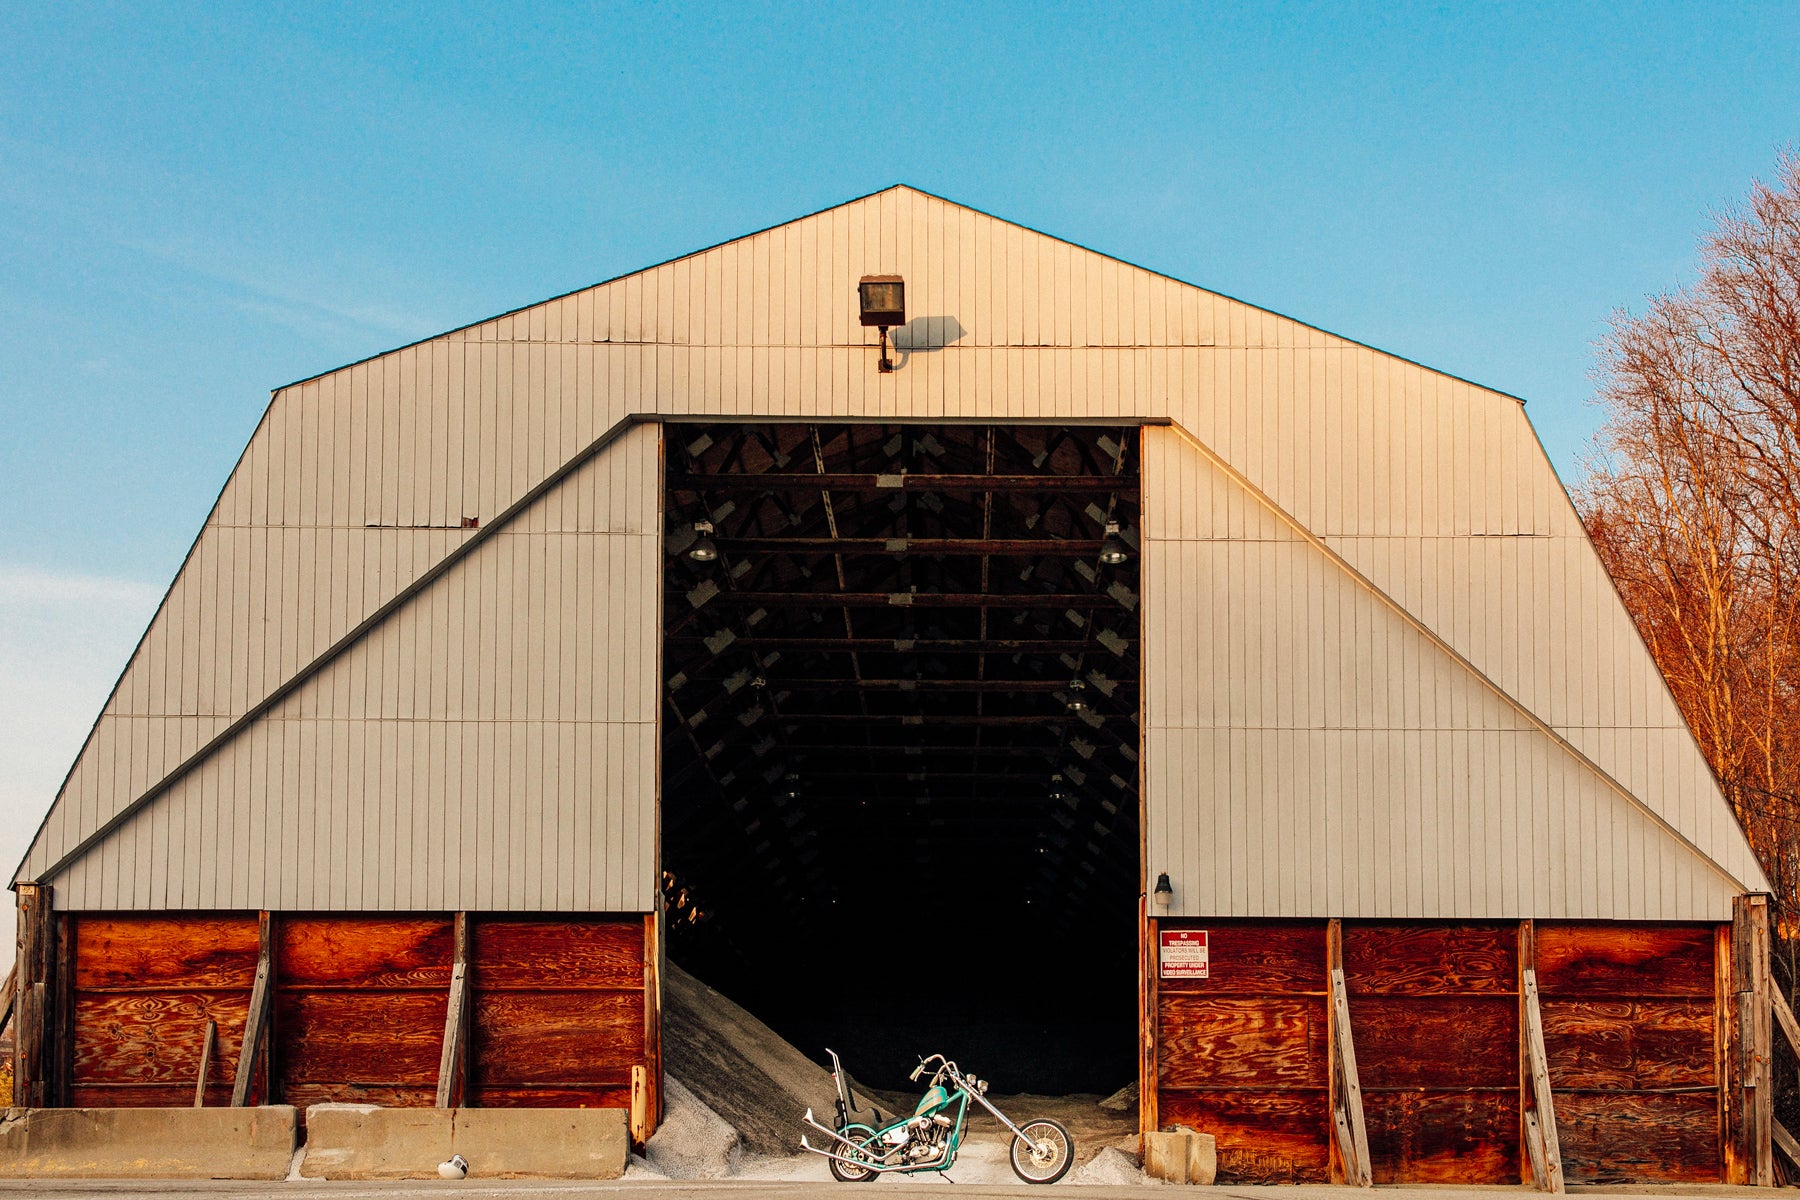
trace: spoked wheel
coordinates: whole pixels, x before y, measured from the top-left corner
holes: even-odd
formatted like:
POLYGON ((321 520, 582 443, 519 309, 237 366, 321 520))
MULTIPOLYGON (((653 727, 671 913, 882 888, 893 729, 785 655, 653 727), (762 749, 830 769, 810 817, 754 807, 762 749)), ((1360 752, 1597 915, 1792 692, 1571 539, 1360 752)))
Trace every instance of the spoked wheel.
MULTIPOLYGON (((827 1161, 831 1175, 840 1182, 869 1182, 879 1177, 879 1172, 869 1168, 856 1166, 831 1156, 827 1161)), ((852 1125, 840 1131, 841 1135, 860 1145, 865 1144, 874 1132, 862 1126, 852 1125)), ((832 1142, 832 1149, 849 1157, 856 1157, 855 1152, 850 1151, 840 1142, 832 1142)))
POLYGON ((1073 1142, 1066 1129, 1053 1119, 1038 1119, 1025 1124, 1021 1128, 1025 1136, 1015 1138, 1011 1146, 1010 1158, 1013 1169, 1020 1179, 1032 1184, 1053 1184, 1067 1173, 1073 1162, 1073 1142))

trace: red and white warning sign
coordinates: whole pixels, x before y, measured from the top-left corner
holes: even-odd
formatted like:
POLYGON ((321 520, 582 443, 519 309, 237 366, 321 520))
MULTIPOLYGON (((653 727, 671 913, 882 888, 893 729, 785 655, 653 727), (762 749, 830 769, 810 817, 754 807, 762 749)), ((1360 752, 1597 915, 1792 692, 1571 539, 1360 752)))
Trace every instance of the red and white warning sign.
POLYGON ((1208 930, 1162 930, 1160 934, 1160 977, 1164 979, 1191 978, 1209 978, 1209 953, 1208 930))

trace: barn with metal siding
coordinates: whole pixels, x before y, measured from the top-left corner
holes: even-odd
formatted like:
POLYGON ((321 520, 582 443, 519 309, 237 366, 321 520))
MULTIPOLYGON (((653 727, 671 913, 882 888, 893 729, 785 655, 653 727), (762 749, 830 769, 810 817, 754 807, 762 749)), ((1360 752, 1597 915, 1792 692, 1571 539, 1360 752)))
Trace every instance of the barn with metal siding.
POLYGON ((1141 1077, 1144 1128, 1183 1122, 1215 1133, 1228 1179, 1533 1180, 1576 1179, 1769 1180, 1765 879, 1515 399, 902 186, 279 389, 21 864, 21 1079, 36 1103, 184 1103, 209 1052, 213 1099, 566 1105, 658 1103, 657 964, 671 952, 804 1044, 878 1013, 923 1038, 1043 1063, 1046 1087, 1141 1077), (855 304, 859 277, 902 276, 909 309, 885 373, 855 304), (1164 975, 1164 934, 1206 931, 1208 970, 1164 975), (965 982, 970 1003, 935 1006, 920 954, 965 982), (1129 552, 1104 562, 1109 524, 1129 552))

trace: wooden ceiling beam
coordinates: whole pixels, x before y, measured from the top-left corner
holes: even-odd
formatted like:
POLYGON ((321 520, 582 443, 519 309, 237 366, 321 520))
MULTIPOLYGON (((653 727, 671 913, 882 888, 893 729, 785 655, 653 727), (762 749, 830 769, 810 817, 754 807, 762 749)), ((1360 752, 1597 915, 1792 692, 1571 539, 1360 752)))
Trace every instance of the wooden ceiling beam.
POLYGON ((1090 593, 977 593, 911 592, 743 591, 724 590, 707 602, 773 608, 784 607, 835 608, 913 608, 1106 609, 1120 608, 1119 602, 1110 595, 1090 593))
MULTIPOLYGON (((814 650, 822 652, 850 652, 899 653, 924 655, 1021 653, 1030 655, 1080 652, 1094 649, 1094 642, 1082 639, 966 639, 863 637, 849 638, 760 636, 752 634, 734 638, 732 647, 753 650, 814 650)), ((669 635, 668 643, 704 643, 711 634, 682 633, 669 635)), ((1120 637, 1119 641, 1127 645, 1135 644, 1137 639, 1120 637)))
POLYGON ((950 492, 1139 492, 1139 480, 1134 476, 912 473, 765 473, 761 474, 670 472, 666 484, 670 491, 696 493, 743 491, 950 492))
POLYGON ((843 554, 923 554, 947 556, 1097 557, 1102 543, 1099 539, 910 537, 785 537, 723 536, 715 539, 722 550, 738 553, 843 554))

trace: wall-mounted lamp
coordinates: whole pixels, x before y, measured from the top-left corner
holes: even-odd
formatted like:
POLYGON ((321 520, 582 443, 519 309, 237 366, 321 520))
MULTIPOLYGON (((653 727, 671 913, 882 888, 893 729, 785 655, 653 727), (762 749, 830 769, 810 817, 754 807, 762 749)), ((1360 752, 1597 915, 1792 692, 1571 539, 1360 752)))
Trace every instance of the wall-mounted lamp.
POLYGON ((878 327, 880 331, 880 356, 878 360, 878 372, 890 373, 895 369, 887 353, 887 333, 889 328, 905 324, 905 281, 898 275, 862 276, 858 286, 861 326, 866 327, 878 327))
POLYGON ((1102 564, 1109 565, 1118 565, 1126 561, 1129 556, 1129 549, 1120 535, 1120 526, 1118 522, 1108 520, 1105 525, 1105 533, 1101 544, 1099 557, 1102 564))
POLYGON ((694 523, 693 528, 697 538, 687 551, 689 558, 695 562, 708 563, 715 561, 719 555, 718 547, 711 536, 714 528, 712 523, 706 519, 694 523))
POLYGON ((1168 872, 1160 872, 1157 878, 1153 893, 1153 899, 1156 906, 1160 908, 1167 908, 1172 905, 1173 897, 1173 890, 1168 872))

